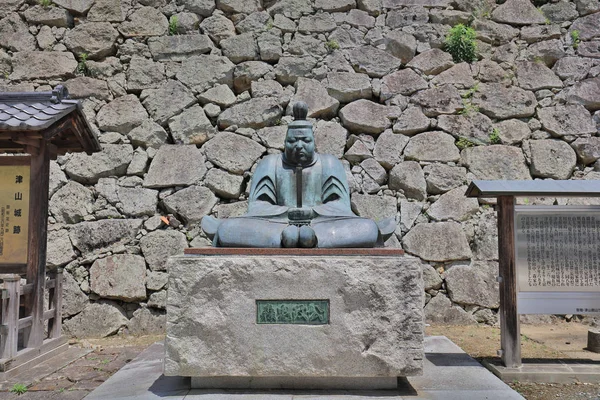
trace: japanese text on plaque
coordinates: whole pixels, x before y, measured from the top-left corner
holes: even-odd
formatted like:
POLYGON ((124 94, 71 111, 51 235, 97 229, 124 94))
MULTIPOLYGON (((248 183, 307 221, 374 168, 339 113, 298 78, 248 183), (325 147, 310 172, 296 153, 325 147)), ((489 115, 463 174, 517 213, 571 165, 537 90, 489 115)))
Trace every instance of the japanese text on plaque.
POLYGON ((597 291, 600 287, 600 209, 592 208, 588 210, 559 210, 552 212, 516 212, 516 261, 519 291, 597 291))
POLYGON ((21 165, 17 166, 12 166, 0 165, 0 264, 27 264, 29 200, 30 176, 30 167, 21 165))

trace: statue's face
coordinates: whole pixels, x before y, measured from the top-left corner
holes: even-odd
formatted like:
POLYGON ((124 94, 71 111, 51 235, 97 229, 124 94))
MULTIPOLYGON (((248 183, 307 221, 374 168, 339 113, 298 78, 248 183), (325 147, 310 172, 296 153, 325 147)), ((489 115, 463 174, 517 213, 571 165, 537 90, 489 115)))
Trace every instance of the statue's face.
POLYGON ((309 165, 313 160, 315 152, 315 148, 314 137, 312 129, 292 129, 287 132, 285 144, 285 154, 286 160, 290 163, 298 165, 309 165))

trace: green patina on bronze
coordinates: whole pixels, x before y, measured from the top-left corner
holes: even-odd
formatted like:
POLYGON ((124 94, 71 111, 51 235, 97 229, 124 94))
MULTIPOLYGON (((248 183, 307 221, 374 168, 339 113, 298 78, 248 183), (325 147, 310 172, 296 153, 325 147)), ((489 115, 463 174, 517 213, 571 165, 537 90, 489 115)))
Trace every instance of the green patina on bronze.
POLYGON ((257 320, 257 324, 290 324, 313 325, 324 325, 329 324, 329 300, 256 300, 257 320))

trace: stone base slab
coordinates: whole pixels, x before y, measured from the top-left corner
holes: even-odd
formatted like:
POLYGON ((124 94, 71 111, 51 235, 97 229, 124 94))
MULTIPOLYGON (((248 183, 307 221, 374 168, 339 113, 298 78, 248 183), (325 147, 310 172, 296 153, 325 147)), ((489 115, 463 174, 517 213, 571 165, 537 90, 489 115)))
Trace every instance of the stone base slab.
MULTIPOLYGON (((216 387, 223 387, 218 380, 230 376, 232 386, 251 379, 267 386, 277 387, 285 376, 297 389, 304 378, 336 378, 343 388, 353 378, 391 378, 421 374, 423 366, 423 284, 420 260, 410 257, 364 256, 188 256, 171 257, 168 262, 169 280, 167 307, 167 325, 165 375, 210 378, 216 387), (257 300, 329 300, 329 323, 323 325, 257 324, 257 300)), ((394 379, 383 379, 381 384, 386 386, 394 379)))
POLYGON ((398 389, 398 377, 191 377, 191 389, 300 389, 333 390, 343 389, 346 390, 365 390, 398 389))

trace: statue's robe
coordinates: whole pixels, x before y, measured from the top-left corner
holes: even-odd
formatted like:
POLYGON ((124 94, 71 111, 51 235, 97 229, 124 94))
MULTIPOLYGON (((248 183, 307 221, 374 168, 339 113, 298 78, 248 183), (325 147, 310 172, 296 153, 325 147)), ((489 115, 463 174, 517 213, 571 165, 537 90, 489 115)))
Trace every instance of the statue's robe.
MULTIPOLYGON (((253 176, 249 197, 248 212, 241 217, 228 219, 218 223, 213 241, 214 245, 220 247, 281 247, 281 232, 292 223, 288 217, 288 210, 298 208, 296 166, 287 164, 282 153, 265 157, 259 164, 253 176)), ((309 223, 317 238, 317 247, 373 247, 376 243, 382 246, 382 237, 376 223, 370 219, 358 217, 351 211, 350 194, 345 171, 341 162, 332 155, 316 153, 313 162, 302 168, 302 208, 313 210, 314 214, 309 223)), ((393 220, 386 225, 392 227, 387 236, 393 232, 393 220)))

